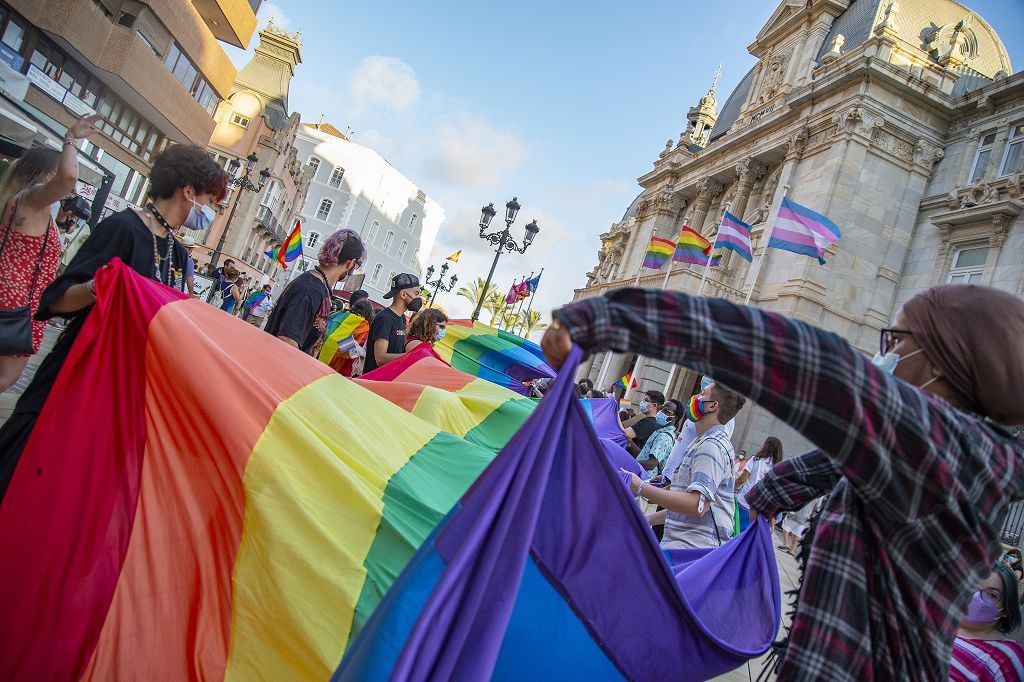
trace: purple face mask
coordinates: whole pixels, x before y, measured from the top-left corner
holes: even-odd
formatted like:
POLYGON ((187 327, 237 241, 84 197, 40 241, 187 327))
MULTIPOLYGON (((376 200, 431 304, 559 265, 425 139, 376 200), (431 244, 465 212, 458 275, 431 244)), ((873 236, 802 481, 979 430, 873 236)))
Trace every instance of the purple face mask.
POLYGON ((987 599, 980 590, 973 595, 968 607, 965 619, 968 623, 977 624, 981 624, 990 623, 998 619, 1002 611, 998 606, 987 599))

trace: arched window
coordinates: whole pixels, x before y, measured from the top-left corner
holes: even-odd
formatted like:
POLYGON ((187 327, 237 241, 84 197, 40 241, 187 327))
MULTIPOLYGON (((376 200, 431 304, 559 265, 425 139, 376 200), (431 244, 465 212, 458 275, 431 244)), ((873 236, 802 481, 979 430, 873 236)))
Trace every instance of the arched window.
POLYGON ((386 252, 388 252, 393 243, 394 238, 395 234, 393 231, 389 231, 386 236, 383 244, 382 249, 386 252))
POLYGON ((307 238, 307 246, 310 248, 315 248, 319 242, 321 235, 317 232, 310 232, 307 238))
POLYGON ((401 262, 404 257, 407 249, 408 243, 407 241, 401 241, 398 251, 396 255, 396 259, 400 260, 401 262))
POLYGON ((387 284, 389 287, 393 284, 395 276, 397 275, 397 271, 391 271, 389 276, 388 279, 387 284))
POLYGON ((374 268, 371 279, 371 284, 375 285, 379 282, 383 267, 381 263, 377 263, 374 268))
POLYGON ((334 168, 330 177, 328 184, 332 187, 340 187, 342 179, 345 173, 345 169, 339 166, 334 168))
POLYGON ((310 156, 306 164, 311 168, 312 172, 312 178, 314 181, 321 163, 320 159, 314 156, 310 156))
POLYGON ((326 221, 330 214, 333 204, 333 202, 329 199, 325 198, 321 200, 316 217, 320 220, 326 221))

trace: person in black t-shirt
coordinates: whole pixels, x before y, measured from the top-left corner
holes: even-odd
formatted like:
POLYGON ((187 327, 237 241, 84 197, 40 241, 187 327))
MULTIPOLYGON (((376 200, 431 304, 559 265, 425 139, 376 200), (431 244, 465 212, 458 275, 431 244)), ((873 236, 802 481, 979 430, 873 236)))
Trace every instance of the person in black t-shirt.
POLYGON ((372 322, 367 341, 367 355, 364 367, 364 374, 372 371, 385 364, 402 356, 405 352, 406 330, 405 311, 410 311, 414 313, 422 308, 421 288, 417 276, 407 273, 396 274, 392 281, 392 287, 385 297, 394 299, 391 305, 377 313, 372 322))
POLYGON ((335 284, 342 281, 365 261, 366 248, 357 232, 343 228, 326 239, 318 254, 319 265, 292 280, 282 293, 266 324, 265 331, 310 355, 317 355, 326 330, 326 322, 331 310, 331 292, 335 284))
POLYGON ((656 416, 661 407, 665 402, 664 394, 656 390, 651 390, 646 393, 640 403, 639 408, 643 416, 639 420, 627 425, 625 431, 627 436, 631 439, 633 447, 630 448, 630 452, 635 455, 641 451, 651 435, 662 427, 657 423, 656 416), (635 446, 636 452, 632 453, 635 446))

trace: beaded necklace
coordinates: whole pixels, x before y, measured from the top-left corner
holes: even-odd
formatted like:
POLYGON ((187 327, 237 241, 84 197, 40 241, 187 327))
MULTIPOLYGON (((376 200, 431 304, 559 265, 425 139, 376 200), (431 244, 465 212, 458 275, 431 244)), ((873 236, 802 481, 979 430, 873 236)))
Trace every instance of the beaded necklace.
POLYGON ((155 272, 155 278, 161 283, 170 286, 173 275, 173 248, 175 241, 173 234, 173 230, 166 220, 159 212, 152 203, 146 205, 146 209, 168 233, 168 240, 166 256, 167 264, 167 273, 166 278, 161 272, 161 266, 162 260, 159 254, 156 235, 151 229, 150 232, 152 238, 155 272))

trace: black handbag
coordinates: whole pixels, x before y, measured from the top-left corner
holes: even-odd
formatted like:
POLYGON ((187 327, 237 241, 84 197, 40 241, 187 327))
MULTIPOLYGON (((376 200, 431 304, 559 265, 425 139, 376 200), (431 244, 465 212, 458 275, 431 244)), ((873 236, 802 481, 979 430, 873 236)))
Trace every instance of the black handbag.
MULTIPOLYGON (((26 305, 8 309, 0 309, 0 356, 23 355, 34 355, 34 350, 32 334, 32 318, 30 308, 45 252, 49 236, 49 228, 44 236, 28 296, 26 305)), ((13 229, 12 225, 8 224, 3 240, 0 244, 0 256, 1 258, 9 237, 13 229)), ((16 202, 10 219, 12 224, 17 212, 18 205, 16 202)))

